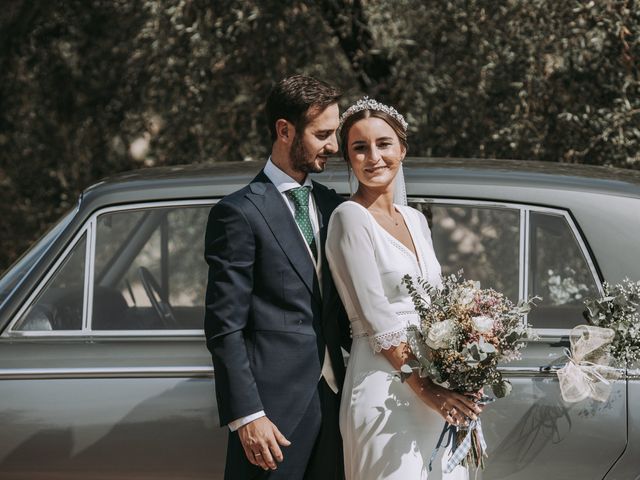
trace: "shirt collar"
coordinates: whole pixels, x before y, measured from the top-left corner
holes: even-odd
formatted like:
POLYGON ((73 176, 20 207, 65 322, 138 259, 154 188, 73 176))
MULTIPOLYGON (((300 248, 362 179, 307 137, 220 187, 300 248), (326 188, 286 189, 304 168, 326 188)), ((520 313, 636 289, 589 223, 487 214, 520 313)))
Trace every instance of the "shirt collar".
POLYGON ((278 167, 272 162, 271 158, 270 156, 264 167, 264 173, 268 178, 276 187, 281 194, 289 190, 303 186, 313 188, 313 185, 309 175, 307 175, 303 184, 301 185, 278 167))

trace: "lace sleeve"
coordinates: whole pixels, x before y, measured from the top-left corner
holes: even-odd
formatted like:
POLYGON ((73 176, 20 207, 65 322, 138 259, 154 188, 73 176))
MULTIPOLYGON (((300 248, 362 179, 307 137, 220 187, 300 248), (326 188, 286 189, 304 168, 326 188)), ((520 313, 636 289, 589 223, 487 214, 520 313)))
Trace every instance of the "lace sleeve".
POLYGON ((387 350, 393 347, 397 347, 402 343, 406 343, 407 339, 407 332, 405 327, 369 336, 369 341, 373 350, 377 353, 383 350, 387 350))

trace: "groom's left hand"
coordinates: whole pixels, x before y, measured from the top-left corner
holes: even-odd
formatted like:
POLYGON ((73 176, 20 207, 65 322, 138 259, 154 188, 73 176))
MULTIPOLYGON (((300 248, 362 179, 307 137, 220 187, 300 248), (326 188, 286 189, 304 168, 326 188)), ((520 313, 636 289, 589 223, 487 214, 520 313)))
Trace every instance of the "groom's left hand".
POLYGON ((273 470, 277 469, 276 461, 283 462, 283 456, 280 446, 289 446, 291 444, 271 421, 265 415, 239 428, 238 433, 240 440, 248 460, 254 465, 259 466, 265 470, 273 470))

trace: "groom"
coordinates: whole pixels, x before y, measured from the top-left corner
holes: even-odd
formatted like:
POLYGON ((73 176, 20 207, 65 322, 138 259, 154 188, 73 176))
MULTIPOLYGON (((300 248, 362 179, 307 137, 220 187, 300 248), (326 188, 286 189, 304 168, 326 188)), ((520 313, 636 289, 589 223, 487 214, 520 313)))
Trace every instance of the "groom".
POLYGON ((205 237, 205 257, 210 267, 206 297, 205 335, 214 366, 220 421, 230 429, 225 475, 227 480, 254 479, 341 479, 343 470, 341 443, 338 427, 339 394, 345 376, 341 345, 349 349, 348 322, 333 283, 324 253, 328 221, 333 210, 342 200, 335 192, 310 180, 308 174, 322 172, 329 156, 338 152, 336 130, 339 124, 338 101, 341 95, 336 89, 314 78, 297 75, 281 80, 267 98, 266 111, 273 144, 271 155, 264 168, 248 186, 224 198, 211 210, 205 237))

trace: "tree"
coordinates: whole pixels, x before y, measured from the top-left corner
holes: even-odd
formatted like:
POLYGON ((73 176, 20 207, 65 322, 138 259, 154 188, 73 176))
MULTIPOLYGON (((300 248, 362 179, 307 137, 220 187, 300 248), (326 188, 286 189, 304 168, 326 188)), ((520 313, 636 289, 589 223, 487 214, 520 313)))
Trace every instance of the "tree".
POLYGON ((344 107, 365 93, 397 107, 410 122, 410 155, 515 158, 614 165, 635 168, 640 167, 640 66, 640 10, 635 0, 604 0, 600 2, 449 0, 443 2, 338 0, 289 1, 265 0, 66 0, 30 2, 10 0, 0 15, 0 223, 1 270, 71 205, 81 190, 106 175, 138 167, 264 158, 270 148, 262 104, 273 83, 285 75, 301 72, 329 80, 345 91, 344 107))

